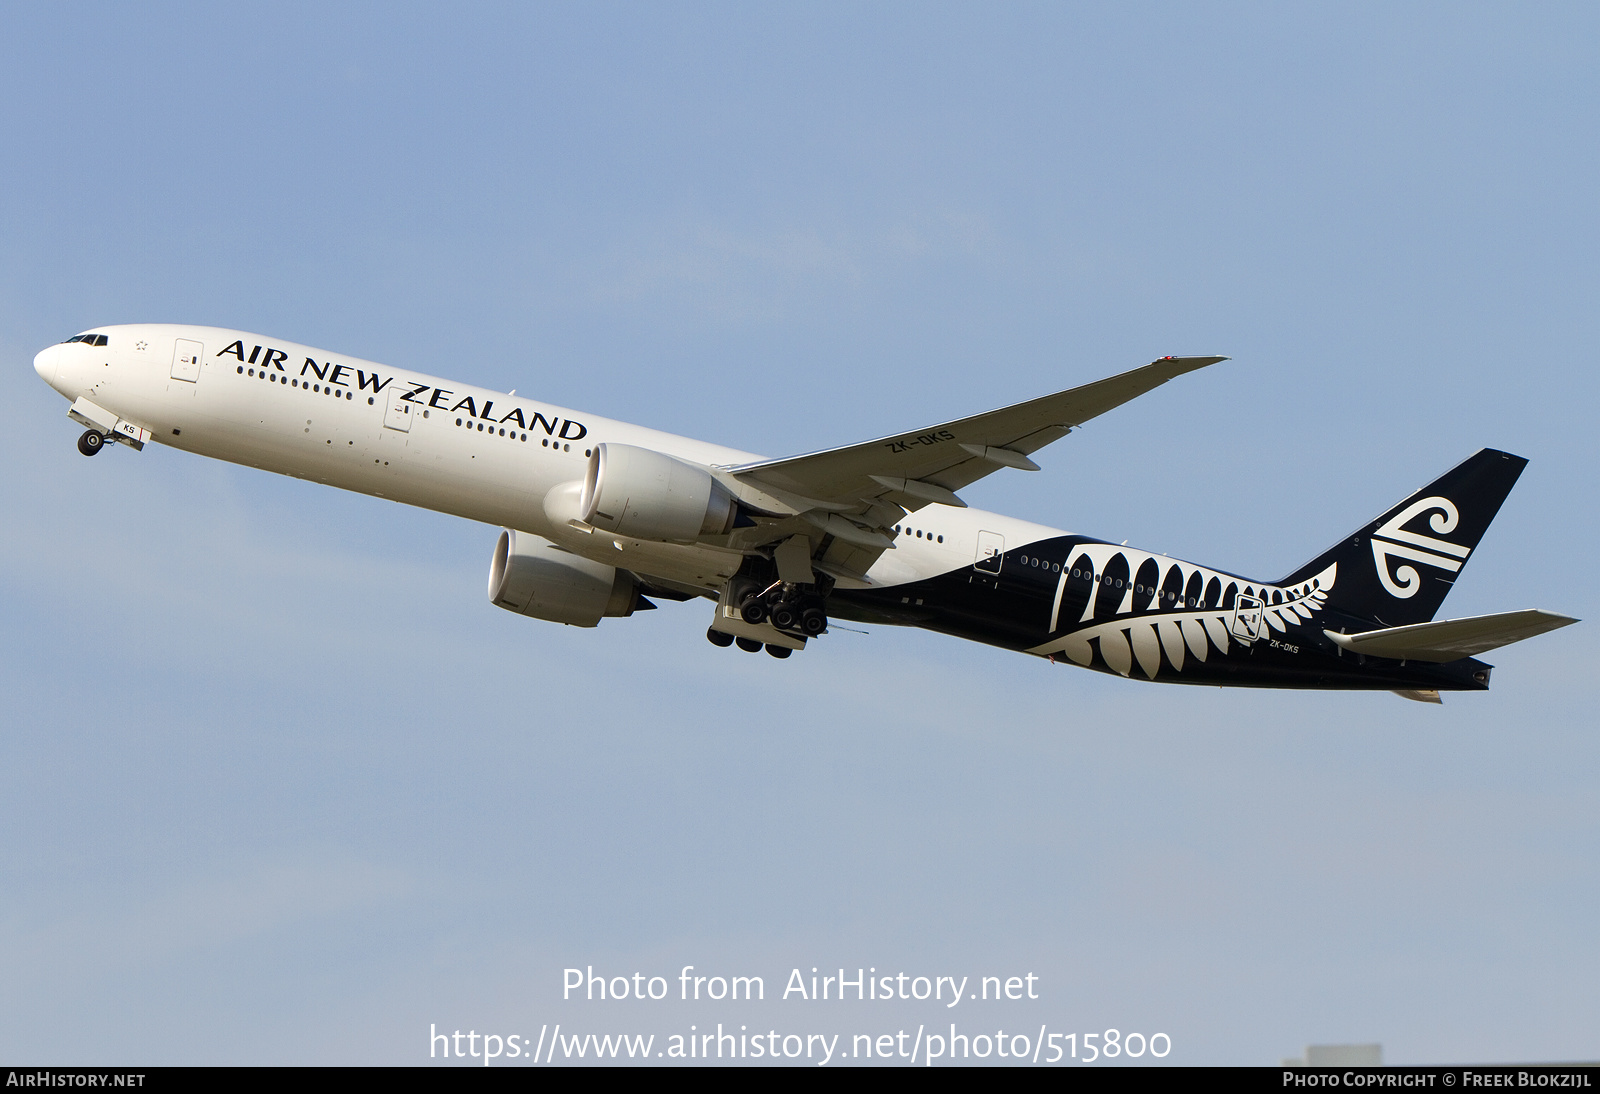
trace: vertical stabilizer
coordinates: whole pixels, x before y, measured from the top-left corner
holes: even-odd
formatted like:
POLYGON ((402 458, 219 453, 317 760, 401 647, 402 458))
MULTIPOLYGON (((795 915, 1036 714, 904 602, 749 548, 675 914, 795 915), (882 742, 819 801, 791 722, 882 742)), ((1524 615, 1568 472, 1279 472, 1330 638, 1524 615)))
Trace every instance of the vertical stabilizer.
POLYGON ((1505 452, 1485 448, 1281 581, 1283 586, 1293 586, 1337 564, 1337 572, 1327 606, 1391 627, 1431 621, 1528 461, 1505 452))

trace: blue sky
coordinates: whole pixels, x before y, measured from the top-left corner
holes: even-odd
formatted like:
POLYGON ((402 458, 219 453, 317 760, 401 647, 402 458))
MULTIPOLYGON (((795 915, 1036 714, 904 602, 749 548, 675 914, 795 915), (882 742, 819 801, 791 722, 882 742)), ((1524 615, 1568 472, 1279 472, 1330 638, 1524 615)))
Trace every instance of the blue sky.
POLYGON ((1039 974, 1042 996, 1001 1016, 1021 1029, 1166 1031, 1177 1063, 1272 1063, 1312 1042, 1381 1041, 1393 1063, 1595 1058, 1597 851, 1591 625, 1498 651, 1494 690, 1427 708, 1392 697, 1141 686, 918 632, 838 633, 785 663, 711 648, 702 607, 679 605, 582 632, 493 610, 482 591, 496 530, 162 449, 81 459, 62 402, 30 369, 37 349, 98 323, 169 321, 237 326, 778 456, 930 424, 1187 352, 1230 354, 1046 450, 1041 474, 1003 473, 965 492, 973 504, 1263 577, 1280 575, 1485 444, 1532 461, 1444 610, 1456 616, 1534 606, 1594 617, 1597 174, 1595 12, 1585 5, 721 6, 0 5, 0 350, 13 378, 11 427, 0 435, 4 628, 0 687, 0 1058, 57 1063, 422 1062, 428 1025, 536 1035, 540 1024, 667 1033, 716 1020, 851 1034, 946 1019, 919 1004, 875 1010, 563 1004, 563 967, 675 973, 685 963, 784 980, 792 966, 864 966, 941 975, 1039 974))

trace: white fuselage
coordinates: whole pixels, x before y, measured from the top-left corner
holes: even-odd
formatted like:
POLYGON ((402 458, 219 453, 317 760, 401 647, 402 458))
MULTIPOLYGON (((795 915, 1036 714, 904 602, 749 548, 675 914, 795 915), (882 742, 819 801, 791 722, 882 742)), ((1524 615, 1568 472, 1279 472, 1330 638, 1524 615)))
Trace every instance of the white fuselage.
MULTIPOLYGON (((547 520, 542 502, 553 486, 582 478, 592 446, 605 441, 645 447, 704 465, 734 465, 758 460, 757 455, 433 376, 361 360, 274 338, 221 328, 165 324, 101 326, 90 333, 107 335, 105 347, 76 342, 52 346, 35 357, 36 369, 63 397, 87 401, 171 447, 546 537, 598 561, 709 590, 719 586, 740 564, 737 552, 574 533, 547 520)), ((985 511, 934 505, 909 515, 892 551, 885 552, 867 575, 873 585, 896 585, 971 565, 981 547, 1009 547, 1063 533, 985 511)))

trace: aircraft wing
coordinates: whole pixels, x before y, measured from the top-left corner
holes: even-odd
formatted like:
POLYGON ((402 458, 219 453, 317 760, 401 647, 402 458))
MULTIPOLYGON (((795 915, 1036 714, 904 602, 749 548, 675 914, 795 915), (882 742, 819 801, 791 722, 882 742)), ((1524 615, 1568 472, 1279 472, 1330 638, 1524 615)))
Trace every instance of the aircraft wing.
MULTIPOLYGON (((809 454, 718 468, 742 487, 741 498, 759 511, 802 519, 858 549, 834 561, 847 572, 862 573, 879 552, 892 546, 888 530, 903 514, 929 504, 966 505, 954 492, 1002 468, 1039 469, 1029 456, 1083 423, 1157 387, 1175 377, 1228 359, 1220 356, 1166 357, 1129 372, 1007 407, 910 432, 809 454)), ((780 527, 767 526, 766 535, 798 530, 791 520, 780 527)))
POLYGON ((1003 467, 1038 470, 1028 456, 1079 425, 1165 383, 1169 379, 1224 360, 1221 356, 1165 357, 1141 368, 1071 389, 925 429, 819 452, 725 468, 733 476, 809 498, 835 503, 860 503, 892 494, 915 508, 930 501, 953 502, 945 496, 1003 467))

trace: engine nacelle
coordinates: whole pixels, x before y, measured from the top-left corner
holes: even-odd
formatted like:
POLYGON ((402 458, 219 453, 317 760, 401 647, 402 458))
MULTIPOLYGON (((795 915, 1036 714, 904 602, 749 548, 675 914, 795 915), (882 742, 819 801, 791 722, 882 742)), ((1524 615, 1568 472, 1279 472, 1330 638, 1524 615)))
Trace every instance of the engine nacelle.
POLYGON ((630 538, 658 541, 692 541, 703 535, 724 535, 732 528, 737 505, 732 496, 705 468, 652 450, 614 443, 597 444, 589 462, 579 506, 582 520, 597 528, 630 538))
POLYGON ((581 627, 595 627, 602 617, 629 617, 639 602, 638 584, 631 574, 578 556, 539 536, 508 530, 501 533, 494 553, 488 585, 489 598, 497 606, 524 615, 581 627))

